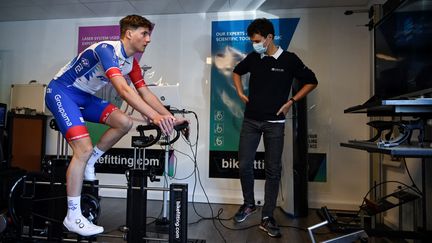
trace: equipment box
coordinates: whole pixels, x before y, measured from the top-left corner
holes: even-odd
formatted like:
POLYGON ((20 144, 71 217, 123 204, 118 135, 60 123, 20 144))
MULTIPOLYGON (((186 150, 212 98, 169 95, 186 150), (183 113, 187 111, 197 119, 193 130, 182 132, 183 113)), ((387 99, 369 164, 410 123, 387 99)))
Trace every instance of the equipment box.
POLYGON ((29 84, 11 84, 10 103, 10 109, 21 109, 25 108, 32 109, 36 110, 36 113, 41 114, 45 114, 45 93, 47 85, 46 84, 33 83, 29 84))

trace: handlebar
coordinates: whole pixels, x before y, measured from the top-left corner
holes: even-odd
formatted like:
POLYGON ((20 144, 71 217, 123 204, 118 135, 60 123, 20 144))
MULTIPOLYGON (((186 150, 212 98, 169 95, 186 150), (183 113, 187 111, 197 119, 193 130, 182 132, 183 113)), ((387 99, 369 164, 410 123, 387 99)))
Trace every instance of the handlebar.
MULTIPOLYGON (((142 137, 144 132, 144 131, 151 130, 156 130, 161 132, 161 128, 156 125, 152 123, 151 124, 143 125, 138 125, 136 129, 140 134, 142 137)), ((189 123, 186 121, 182 123, 174 126, 174 130, 179 131, 184 129, 188 127, 189 123)))
POLYGON ((187 130, 189 125, 190 124, 186 121, 181 124, 175 125, 174 128, 175 132, 176 130, 176 134, 174 138, 168 141, 169 136, 166 136, 167 140, 162 142, 159 144, 164 146, 167 145, 172 144, 178 140, 180 136, 181 131, 183 130, 187 130))
MULTIPOLYGON (((137 126, 136 130, 138 131, 140 135, 138 136, 133 136, 132 139, 132 147, 148 147, 153 145, 157 143, 160 139, 162 135, 162 133, 161 128, 154 124, 148 124, 146 125, 141 125, 137 126), (151 130, 155 130, 156 132, 156 136, 151 135, 147 137, 144 132, 146 131, 150 131, 151 130)), ((174 128, 175 132, 176 130, 176 134, 174 138, 168 141, 169 137, 170 136, 166 136, 166 140, 160 143, 160 145, 167 145, 172 144, 178 140, 180 136, 180 132, 183 130, 187 130, 189 125, 190 124, 186 121, 181 124, 175 125, 174 128)))

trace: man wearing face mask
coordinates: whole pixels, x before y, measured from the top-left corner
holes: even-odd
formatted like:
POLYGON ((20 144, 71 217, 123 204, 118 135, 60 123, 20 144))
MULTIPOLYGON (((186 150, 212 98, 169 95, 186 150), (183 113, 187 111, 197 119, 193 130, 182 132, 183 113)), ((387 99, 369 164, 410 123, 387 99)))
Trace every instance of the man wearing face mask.
POLYGON ((259 228, 266 232, 270 237, 280 237, 281 233, 273 216, 278 193, 281 174, 281 158, 284 140, 285 117, 292 105, 313 90, 318 83, 314 73, 308 68, 303 63, 295 54, 284 50, 274 44, 274 25, 267 19, 261 18, 253 21, 248 27, 247 31, 255 51, 250 53, 235 68, 233 72, 233 80, 238 96, 246 105, 240 138, 238 155, 239 159, 240 179, 243 193, 244 203, 235 215, 234 220, 239 223, 244 221, 247 217, 256 211, 254 195, 254 178, 253 165, 256 151, 262 135, 264 140, 265 156, 265 173, 266 177, 265 188, 265 201, 262 211, 262 219, 259 228), (249 84, 249 93, 247 97, 244 93, 241 78, 245 73, 250 73, 249 84), (289 97, 293 79, 297 79, 303 86, 293 97, 289 97))

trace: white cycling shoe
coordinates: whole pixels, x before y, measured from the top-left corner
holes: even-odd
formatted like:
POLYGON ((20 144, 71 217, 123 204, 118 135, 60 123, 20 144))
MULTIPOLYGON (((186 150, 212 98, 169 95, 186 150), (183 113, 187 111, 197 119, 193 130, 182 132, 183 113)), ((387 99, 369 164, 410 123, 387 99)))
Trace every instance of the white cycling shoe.
POLYGON ((89 181, 93 181, 97 180, 95 173, 95 168, 92 166, 86 166, 84 173, 84 180, 89 181))
POLYGON ((82 236, 90 236, 102 233, 104 230, 104 228, 100 226, 95 225, 89 221, 83 216, 82 215, 77 218, 73 220, 69 220, 66 216, 62 224, 71 232, 73 232, 82 236))

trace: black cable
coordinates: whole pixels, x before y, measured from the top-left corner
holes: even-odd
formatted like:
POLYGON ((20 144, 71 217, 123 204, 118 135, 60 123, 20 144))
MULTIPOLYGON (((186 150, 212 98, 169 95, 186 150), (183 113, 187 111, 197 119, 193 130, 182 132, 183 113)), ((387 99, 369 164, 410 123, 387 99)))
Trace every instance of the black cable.
POLYGON ((372 187, 367 193, 364 197, 365 200, 366 198, 372 190, 379 186, 384 185, 382 184, 393 183, 397 183, 402 185, 409 189, 413 190, 413 191, 417 192, 418 191, 414 190, 415 188, 399 181, 395 181, 391 180, 389 181, 385 181, 377 184, 372 187))
POLYGON ((259 224, 257 224, 241 228, 231 228, 227 226, 222 223, 222 220, 231 220, 233 217, 226 219, 220 219, 222 218, 218 217, 220 215, 223 213, 223 209, 221 207, 218 211, 218 212, 217 216, 220 224, 225 228, 231 230, 245 230, 249 229, 253 227, 259 226, 259 224))
POLYGON ((211 212, 211 218, 214 226, 221 238, 222 238, 223 242, 227 242, 219 228, 216 226, 214 212, 210 202, 207 194, 202 184, 200 173, 197 161, 198 144, 199 138, 199 122, 197 114, 195 112, 191 111, 191 112, 194 116, 197 122, 197 128, 196 139, 194 144, 190 143, 191 142, 188 143, 191 150, 192 155, 194 164, 194 183, 192 197, 192 206, 194 210, 194 211, 199 217, 204 218, 206 218, 199 214, 195 206, 195 199, 194 201, 196 191, 197 181, 198 181, 202 190, 204 194, 211 212), (197 179, 198 176, 198 180, 197 179))
POLYGON ((422 191, 418 188, 412 177, 407 165, 405 157, 402 158, 402 159, 404 163, 405 168, 410 179, 413 186, 416 190, 416 191, 419 195, 423 196, 423 195, 422 191))
POLYGON ((192 206, 196 214, 202 219, 213 219, 213 224, 218 233, 225 243, 226 240, 219 229, 216 225, 214 220, 217 216, 215 218, 213 209, 209 201, 209 199, 202 184, 199 170, 197 160, 197 155, 199 136, 199 122, 198 117, 196 113, 192 111, 180 110, 179 109, 173 110, 171 109, 172 112, 180 113, 184 114, 189 113, 193 114, 197 123, 197 131, 196 136, 195 143, 191 143, 188 139, 184 137, 184 134, 181 134, 182 139, 184 140, 191 150, 192 156, 178 150, 174 149, 173 150, 179 153, 188 157, 193 163, 194 168, 190 175, 189 175, 184 178, 174 178, 178 180, 183 180, 188 179, 194 176, 194 183, 192 197, 192 206), (198 181, 205 196, 209 207, 211 212, 211 218, 207 218, 199 214, 195 206, 194 200, 197 183, 198 181))
MULTIPOLYGON (((221 218, 223 211, 222 207, 219 209, 217 214, 215 215, 207 194, 202 184, 200 173, 197 163, 197 146, 199 139, 199 123, 198 118, 195 112, 190 112, 195 115, 195 118, 197 122, 197 134, 195 142, 193 144, 182 135, 183 140, 188 144, 191 150, 193 157, 191 157, 187 154, 177 150, 174 150, 188 157, 193 161, 194 165, 194 171, 188 176, 184 179, 190 178, 191 175, 194 175, 194 184, 192 196, 192 206, 196 215, 200 217, 198 221, 190 223, 188 225, 196 224, 204 220, 212 220, 214 226, 223 240, 225 242, 227 242, 220 231, 215 224, 215 219, 225 228, 231 230, 246 230, 254 227, 259 226, 259 224, 253 225, 247 227, 239 228, 232 228, 225 225, 222 221, 226 221, 234 219, 233 217, 227 218, 221 218), (198 181, 203 192, 205 196, 209 207, 211 212, 211 217, 205 217, 199 213, 195 205, 195 193, 197 184, 197 180, 198 181)), ((294 228, 306 232, 307 230, 303 228, 294 226, 279 226, 284 227, 294 228)))
POLYGON ((211 216, 213 224, 218 233, 224 242, 226 242, 226 240, 222 234, 219 228, 216 226, 214 218, 214 212, 209 200, 208 196, 202 184, 199 168, 197 162, 197 147, 199 139, 199 122, 197 114, 194 112, 192 112, 194 115, 197 122, 197 127, 196 142, 193 147, 190 143, 190 148, 193 155, 194 160, 194 164, 196 172, 195 174, 194 172, 194 184, 192 196, 192 206, 194 210, 195 213, 200 217, 204 218, 203 216, 198 213, 196 208, 195 206, 195 202, 194 200, 197 182, 197 178, 198 176, 198 181, 205 196, 209 207, 211 212, 211 216), (195 147, 195 150, 192 148, 195 147))
POLYGON ((232 228, 227 226, 222 223, 223 222, 219 220, 219 223, 225 228, 229 230, 236 231, 248 230, 248 229, 256 227, 260 225, 261 224, 256 224, 241 228, 232 228))
POLYGON ((213 217, 204 217, 200 215, 197 215, 201 217, 197 220, 197 221, 189 223, 189 225, 191 225, 196 224, 202 221, 203 220, 211 220, 216 219, 224 221, 228 221, 233 219, 233 217, 227 218, 220 218, 221 213, 222 215, 223 210, 224 209, 220 208, 217 215, 212 218, 213 217))
POLYGON ((365 204, 367 197, 371 192, 371 191, 380 186, 385 184, 392 183, 397 183, 402 185, 416 192, 417 192, 413 187, 409 186, 406 184, 399 181, 385 181, 377 184, 370 188, 368 192, 367 192, 363 198, 363 200, 360 206, 359 205, 359 209, 354 216, 352 216, 350 220, 344 223, 344 224, 348 224, 354 221, 359 215, 362 210, 362 206, 365 204))
POLYGON ((159 214, 160 215, 156 217, 148 216, 147 216, 146 220, 148 219, 152 219, 154 220, 147 223, 146 221, 146 225, 150 225, 154 223, 159 219, 162 214, 162 209, 159 214))
MULTIPOLYGON (((248 229, 259 226, 261 224, 256 224, 241 228, 232 228, 227 226, 222 223, 222 220, 230 220, 234 217, 232 217, 228 219, 222 219, 218 218, 220 224, 225 228, 229 230, 236 231, 248 230, 248 229)), ((279 225, 279 227, 284 228, 291 228, 306 232, 307 232, 307 229, 295 226, 285 225, 279 225)), ((218 215, 221 215, 223 211, 222 207, 218 212, 218 215)))
MULTIPOLYGON (((197 122, 197 132, 195 141, 192 144, 182 133, 181 137, 189 147, 192 154, 192 158, 190 155, 176 149, 172 148, 175 152, 179 153, 187 157, 192 161, 194 165, 194 169, 190 174, 183 178, 173 178, 177 180, 184 180, 189 179, 193 174, 194 178, 194 183, 192 197, 192 206, 194 211, 196 215, 200 217, 197 221, 189 223, 187 224, 190 225, 196 224, 204 220, 212 220, 213 225, 224 242, 226 241, 220 230, 216 225, 216 218, 222 226, 227 229, 232 230, 246 230, 254 227, 259 226, 259 224, 253 225, 247 227, 241 228, 232 228, 225 225, 222 221, 232 220, 234 217, 226 218, 222 218, 220 217, 223 212, 222 208, 219 209, 217 214, 215 216, 213 208, 210 202, 207 194, 203 186, 201 179, 200 173, 197 162, 197 147, 199 139, 199 122, 198 117, 196 113, 191 111, 187 113, 191 113, 194 114, 195 119, 197 122), (199 213, 195 205, 195 194, 197 186, 197 182, 198 182, 204 194, 211 213, 211 217, 205 217, 199 213)), ((294 228, 303 231, 307 231, 306 229, 294 226, 279 226, 284 227, 294 228)), ((174 155, 176 159, 176 169, 178 165, 177 160, 177 156, 174 155)))
MULTIPOLYGON (((193 176, 196 171, 196 167, 194 166, 194 168, 192 172, 188 175, 186 177, 180 178, 175 178, 173 179, 180 180, 184 180, 188 179, 193 176)), ((186 156, 191 160, 194 164, 195 165, 195 163, 192 157, 191 157, 187 154, 180 151, 176 149, 174 149, 174 151, 186 156)))

